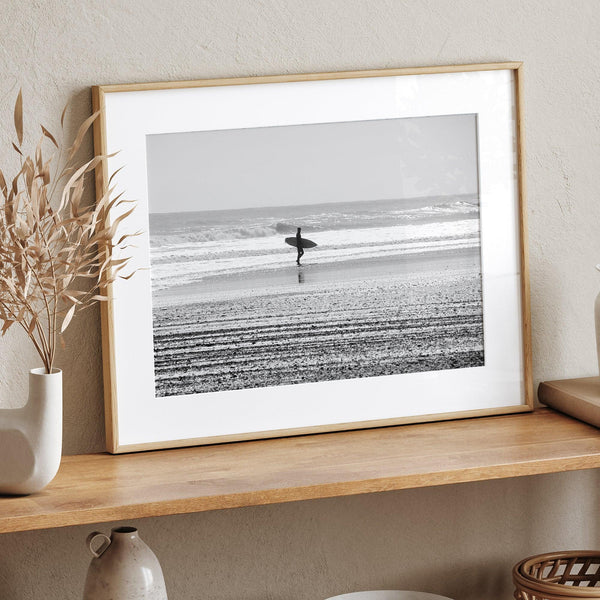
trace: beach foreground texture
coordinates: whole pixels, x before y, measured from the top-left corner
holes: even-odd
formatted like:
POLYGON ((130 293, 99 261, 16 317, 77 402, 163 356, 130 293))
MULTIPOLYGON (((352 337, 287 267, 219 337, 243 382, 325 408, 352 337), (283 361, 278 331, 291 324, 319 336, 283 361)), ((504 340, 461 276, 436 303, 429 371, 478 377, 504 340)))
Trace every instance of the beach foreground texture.
POLYGON ((156 395, 167 396, 460 368, 484 366, 482 300, 478 211, 476 202, 439 201, 435 211, 418 209, 405 225, 397 215, 386 227, 370 213, 368 224, 343 233, 344 244, 336 238, 341 233, 327 229, 309 234, 320 246, 305 253, 302 267, 295 266, 296 249, 286 247, 279 227, 249 242, 245 232, 238 235, 240 239, 223 241, 213 230, 209 240, 194 244, 196 277, 189 263, 194 261, 174 261, 172 245, 164 244, 156 250, 157 275, 153 297, 156 395), (160 269, 161 255, 169 268, 160 269), (172 274, 179 269, 177 280, 172 274))
POLYGON ((482 323, 479 275, 460 268, 437 273, 435 279, 427 272, 393 280, 354 282, 345 286, 307 285, 302 290, 282 289, 274 293, 249 294, 218 301, 206 300, 162 309, 156 312, 155 357, 157 395, 183 394, 386 375, 419 371, 430 371, 483 365, 482 323))

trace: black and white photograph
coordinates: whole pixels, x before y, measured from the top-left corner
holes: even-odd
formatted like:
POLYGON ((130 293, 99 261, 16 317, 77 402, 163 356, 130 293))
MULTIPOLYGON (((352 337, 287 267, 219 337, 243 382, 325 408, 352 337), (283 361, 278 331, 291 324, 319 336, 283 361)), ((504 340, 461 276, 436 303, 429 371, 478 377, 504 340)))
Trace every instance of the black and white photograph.
MULTIPOLYGON (((111 452, 215 443, 530 411, 533 407, 529 352, 529 322, 520 143, 519 63, 413 68, 101 86, 95 88, 95 106, 104 107, 104 121, 95 129, 100 147, 111 157, 97 184, 124 192, 137 207, 113 236, 134 235, 131 253, 135 277, 109 285, 110 309, 101 307, 106 374, 107 444, 111 452)), ((115 223, 125 212, 125 207, 110 214, 115 223)))
POLYGON ((162 397, 484 366, 484 352, 477 114, 445 115, 146 135, 155 388, 156 397, 162 397))

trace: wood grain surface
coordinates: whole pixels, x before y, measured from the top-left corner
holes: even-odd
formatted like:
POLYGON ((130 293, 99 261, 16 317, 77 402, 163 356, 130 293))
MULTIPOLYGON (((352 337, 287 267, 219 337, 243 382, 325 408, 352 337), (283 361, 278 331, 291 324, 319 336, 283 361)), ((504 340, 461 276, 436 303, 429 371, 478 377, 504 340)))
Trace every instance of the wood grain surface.
POLYGON ((64 457, 57 477, 44 491, 28 497, 0 498, 0 532, 27 530, 304 500, 590 468, 600 467, 600 433, 597 429, 549 409, 542 409, 532 413, 265 440, 120 455, 96 454, 64 457))

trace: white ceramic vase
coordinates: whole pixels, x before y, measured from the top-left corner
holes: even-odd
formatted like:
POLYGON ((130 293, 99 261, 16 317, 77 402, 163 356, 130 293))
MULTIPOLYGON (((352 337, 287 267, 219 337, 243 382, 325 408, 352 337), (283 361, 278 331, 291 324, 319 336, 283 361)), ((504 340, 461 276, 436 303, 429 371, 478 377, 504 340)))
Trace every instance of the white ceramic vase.
POLYGON ((25 495, 40 491, 54 478, 59 468, 62 450, 62 371, 55 368, 51 374, 46 374, 43 368, 31 370, 29 374, 29 395, 27 403, 24 407, 15 409, 0 409, 0 494, 25 495))
POLYGON ((121 527, 112 529, 110 537, 95 531, 87 537, 87 544, 93 556, 87 575, 84 588, 83 600, 168 600, 162 570, 157 558, 150 548, 139 538, 137 529, 133 527, 121 527))

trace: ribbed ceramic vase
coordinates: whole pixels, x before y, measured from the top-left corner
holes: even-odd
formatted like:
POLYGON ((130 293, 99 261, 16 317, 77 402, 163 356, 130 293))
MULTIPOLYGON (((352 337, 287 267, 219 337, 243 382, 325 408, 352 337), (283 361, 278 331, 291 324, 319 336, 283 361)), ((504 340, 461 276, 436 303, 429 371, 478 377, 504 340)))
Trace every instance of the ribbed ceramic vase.
POLYGON ((31 370, 29 374, 29 394, 27 403, 24 407, 15 409, 0 409, 0 494, 25 495, 40 491, 54 478, 59 468, 62 451, 62 372, 55 368, 51 374, 47 374, 43 368, 31 370))
POLYGON ((94 532, 87 537, 87 544, 93 556, 86 578, 83 596, 83 600, 168 600, 162 570, 157 558, 150 548, 140 539, 137 529, 133 527, 120 527, 112 529, 110 537, 102 533, 94 532))

